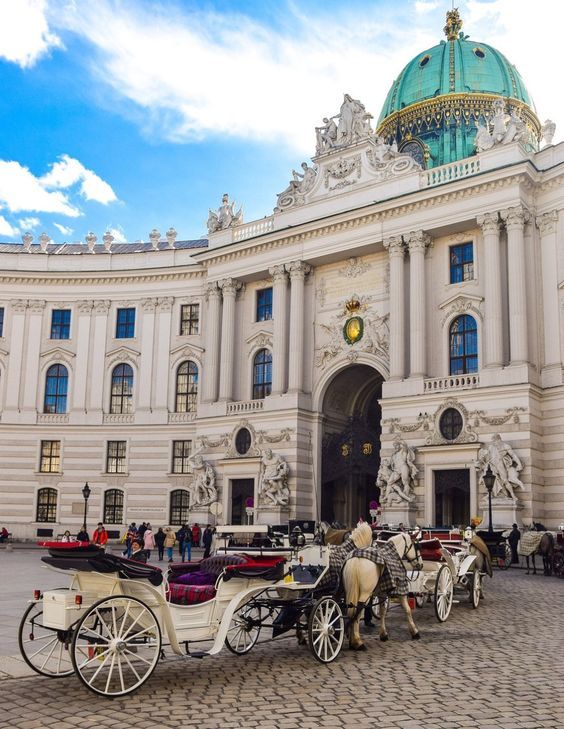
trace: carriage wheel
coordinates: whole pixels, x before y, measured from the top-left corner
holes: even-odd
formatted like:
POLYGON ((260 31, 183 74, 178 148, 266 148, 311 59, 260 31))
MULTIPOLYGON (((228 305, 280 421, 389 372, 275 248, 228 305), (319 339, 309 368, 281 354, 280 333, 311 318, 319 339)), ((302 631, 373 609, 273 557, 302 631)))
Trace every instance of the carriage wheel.
POLYGON ((504 555, 499 557, 497 561, 498 567, 502 570, 506 570, 510 567, 512 559, 511 549, 509 544, 506 541, 503 546, 504 546, 504 555))
POLYGON ((441 622, 446 621, 450 613, 453 601, 454 585, 452 575, 447 565, 442 565, 439 570, 435 584, 434 595, 434 606, 437 619, 441 622))
POLYGON ((478 570, 472 571, 472 576, 469 587, 470 589, 470 600, 473 608, 476 609, 479 605, 481 594, 481 574, 478 570))
POLYGON ((330 663, 337 657, 342 647, 345 635, 345 622, 342 610, 338 602, 330 596, 319 599, 313 606, 308 619, 308 626, 309 646, 314 658, 323 663, 330 663))
POLYGON ((246 605, 234 612, 225 640, 227 648, 236 655, 242 655, 249 652, 257 642, 260 632, 262 619, 260 606, 246 605))
POLYGON ((553 571, 555 575, 560 577, 564 575, 564 552, 559 551, 554 553, 553 558, 553 571))
POLYGON ((18 639, 21 654, 25 661, 33 670, 41 675, 53 678, 58 678, 72 675, 73 669, 69 648, 69 644, 72 638, 72 630, 59 630, 47 627, 43 623, 43 609, 42 602, 30 604, 23 616, 19 626, 18 639))
POLYGON ((95 693, 107 696, 120 696, 129 694, 139 688, 150 676, 155 668, 161 652, 161 632, 155 614, 145 603, 136 598, 125 596, 115 596, 100 600, 89 609, 80 621, 74 635, 72 646, 72 660, 75 671, 82 682, 95 693))

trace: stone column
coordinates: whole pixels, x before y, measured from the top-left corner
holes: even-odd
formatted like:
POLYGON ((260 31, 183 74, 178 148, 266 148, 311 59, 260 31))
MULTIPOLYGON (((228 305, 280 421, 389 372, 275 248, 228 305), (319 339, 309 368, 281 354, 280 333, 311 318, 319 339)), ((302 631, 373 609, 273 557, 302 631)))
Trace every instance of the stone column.
POLYGON ((503 363, 502 316, 501 263, 500 255, 499 224, 498 212, 478 216, 477 221, 482 230, 484 241, 484 261, 485 315, 485 367, 501 367, 503 363))
POLYGON ((417 231, 409 234, 407 243, 410 257, 410 377, 424 377, 426 373, 426 296, 425 273, 425 255, 427 247, 431 245, 431 237, 422 231, 417 231))
MULTIPOLYGON (((39 376, 39 359, 41 347, 43 316, 46 304, 45 300, 29 300, 28 305, 27 342, 25 365, 23 372, 23 401, 22 410, 33 414, 34 421, 38 407, 37 403, 39 376)), ((67 396, 67 408, 70 400, 67 396)), ((73 377, 70 371, 68 376, 73 377)))
POLYGON ((304 302, 305 278, 311 269, 310 265, 302 261, 293 261, 285 266, 289 274, 291 283, 290 304, 289 360, 288 375, 288 392, 302 392, 303 388, 304 333, 304 302))
POLYGON ((154 394, 152 404, 153 411, 161 412, 165 422, 168 417, 168 400, 170 369, 170 356, 162 356, 163 352, 170 353, 172 317, 172 312, 174 301, 174 297, 158 297, 157 302, 157 323, 156 348, 160 355, 156 359, 156 371, 152 373, 152 386, 154 394))
POLYGON ((231 278, 227 278, 218 282, 223 294, 223 307, 222 316, 221 339, 220 377, 219 392, 219 399, 222 401, 230 401, 233 397, 234 344, 235 338, 235 302, 237 293, 242 287, 241 283, 231 278))
POLYGON ((554 210, 537 216, 536 223, 540 231, 542 283, 543 317, 544 323, 544 362, 543 369, 560 370, 561 366, 559 305, 558 276, 557 233, 558 212, 554 210))
POLYGON ((505 223, 507 232, 508 289, 509 303, 510 351, 510 364, 520 364, 527 363, 529 359, 527 321, 526 272, 526 265, 524 231, 524 227, 530 218, 529 212, 521 206, 516 206, 499 212, 505 223))
POLYGON ((106 343, 108 314, 111 302, 108 300, 98 300, 94 302, 94 328, 92 346, 90 394, 90 404, 89 411, 97 412, 101 415, 103 411, 103 393, 105 373, 105 365, 106 343))
POLYGON ((273 278, 273 356, 272 395, 282 395, 286 390, 287 339, 286 305, 287 293, 288 275, 283 264, 270 268, 269 272, 273 278))
POLYGON ((402 380, 405 373, 405 323, 404 300, 404 261, 405 245, 401 236, 393 236, 383 241, 384 247, 388 250, 390 261, 390 345, 389 349, 390 365, 390 380, 402 380))
POLYGON ((74 376, 73 395, 72 409, 75 413, 82 414, 87 413, 87 384, 89 377, 88 366, 89 362, 90 344, 91 317, 93 306, 93 301, 83 300, 77 302, 76 313, 76 356, 74 376))
POLYGON ((220 334, 221 292, 217 282, 213 282, 208 285, 207 290, 207 299, 208 305, 204 325, 206 328, 206 354, 203 378, 202 400, 205 402, 215 402, 217 398, 218 377, 220 334))
POLYGON ((19 399, 22 382, 22 369, 23 347, 25 335, 26 312, 28 304, 27 300, 15 299, 10 301, 11 309, 11 327, 10 350, 8 362, 6 382, 6 405, 5 410, 18 412, 20 403, 19 399))
MULTIPOLYGON (((135 409, 139 412, 151 410, 153 390, 152 385, 152 375, 154 351, 155 317, 155 312, 157 304, 157 298, 148 298, 141 301, 142 320, 140 324, 141 332, 140 343, 141 351, 139 369, 137 376, 137 381, 134 385, 135 398, 137 405, 135 409)), ((166 349, 162 351, 160 350, 161 355, 169 350, 166 349)))

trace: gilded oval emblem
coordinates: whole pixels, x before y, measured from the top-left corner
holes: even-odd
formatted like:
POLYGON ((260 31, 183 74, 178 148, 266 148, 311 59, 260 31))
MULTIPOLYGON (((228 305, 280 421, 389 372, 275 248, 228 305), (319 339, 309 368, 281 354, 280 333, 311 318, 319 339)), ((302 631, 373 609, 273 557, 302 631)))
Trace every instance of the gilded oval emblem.
POLYGON ((349 344, 353 344, 359 341, 363 335, 363 321, 361 317, 357 316, 348 319, 345 323, 343 331, 345 341, 349 344))

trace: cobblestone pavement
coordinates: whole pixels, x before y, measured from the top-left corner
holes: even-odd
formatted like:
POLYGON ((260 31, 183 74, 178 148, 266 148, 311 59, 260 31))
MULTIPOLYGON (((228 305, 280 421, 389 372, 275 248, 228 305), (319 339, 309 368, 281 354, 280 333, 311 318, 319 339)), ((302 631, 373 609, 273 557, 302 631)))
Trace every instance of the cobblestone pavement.
POLYGON ((380 644, 375 633, 365 633, 369 651, 360 654, 344 650, 336 662, 327 666, 317 663, 305 647, 299 647, 293 638, 256 646, 247 657, 237 657, 226 651, 214 658, 180 660, 169 658, 162 662, 144 687, 131 697, 109 700, 90 693, 75 678, 54 680, 39 677, 7 678, 0 682, 0 719, 3 726, 21 729, 95 727, 128 728, 195 727, 207 729, 238 727, 268 729, 308 729, 344 727, 390 729, 428 727, 531 728, 564 726, 564 673, 560 667, 564 648, 564 579, 526 576, 521 570, 497 571, 486 583, 486 600, 474 611, 463 596, 444 625, 437 622, 430 604, 415 613, 423 639, 411 642, 402 616, 393 609, 389 622, 391 641, 380 644))

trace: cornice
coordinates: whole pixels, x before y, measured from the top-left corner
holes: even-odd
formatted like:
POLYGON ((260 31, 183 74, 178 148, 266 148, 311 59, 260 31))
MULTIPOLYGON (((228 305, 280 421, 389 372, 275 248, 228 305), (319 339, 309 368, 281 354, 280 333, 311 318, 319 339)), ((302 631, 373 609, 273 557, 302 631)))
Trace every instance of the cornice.
POLYGON ((80 285, 109 285, 139 283, 146 283, 181 280, 202 279, 207 276, 207 271, 201 268, 197 271, 172 271, 160 273, 153 272, 145 274, 141 272, 137 273, 132 271, 125 273, 120 272, 113 275, 104 272, 97 276, 93 273, 83 274, 79 272, 58 272, 51 275, 43 272, 32 272, 26 273, 18 271, 13 273, 5 272, 0 275, 0 284, 13 284, 17 285, 24 284, 65 286, 80 285))

